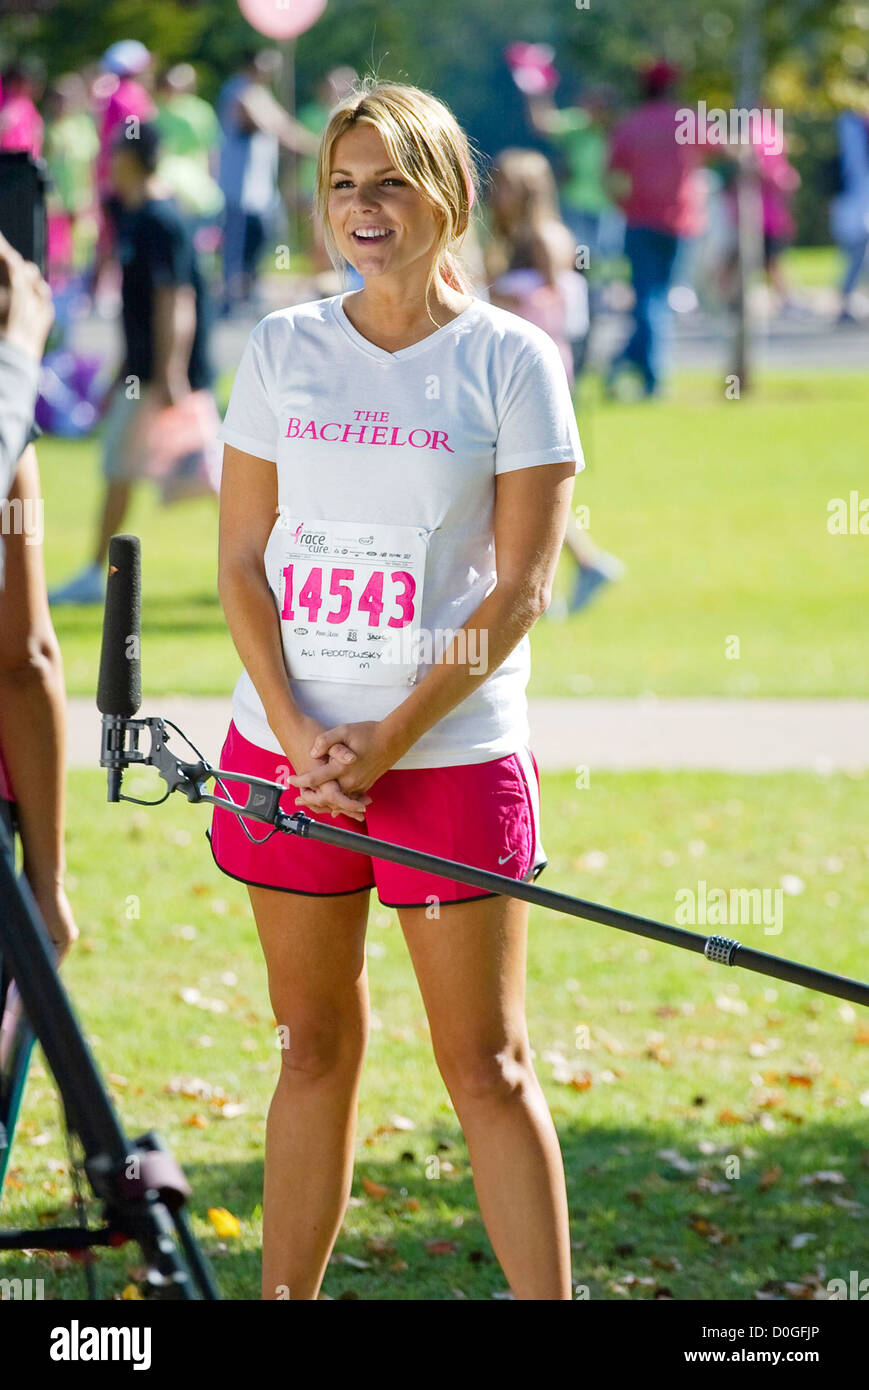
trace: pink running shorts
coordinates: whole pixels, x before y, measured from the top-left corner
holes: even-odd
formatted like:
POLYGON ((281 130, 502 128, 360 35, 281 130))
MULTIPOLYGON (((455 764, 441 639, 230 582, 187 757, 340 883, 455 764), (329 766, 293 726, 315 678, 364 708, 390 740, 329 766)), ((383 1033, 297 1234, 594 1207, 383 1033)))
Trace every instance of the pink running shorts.
MULTIPOLYGON (((422 769, 389 770, 372 785, 364 822, 295 805, 299 789, 288 786, 279 804, 288 813, 302 811, 312 819, 526 881, 536 878, 547 862, 540 840, 540 797, 537 764, 529 748, 487 762, 422 769)), ((304 895, 340 895, 376 887, 381 904, 392 907, 427 906, 433 897, 445 904, 495 895, 468 884, 299 836, 274 833, 265 845, 248 841, 236 814, 214 806, 210 833, 206 831, 216 865, 226 874, 248 884, 304 895)), ((246 740, 231 721, 220 757, 220 768, 279 782, 295 772, 287 759, 246 740)), ((244 784, 227 781, 213 792, 243 806, 248 798, 244 784)), ((265 823, 245 820, 251 835, 259 841, 272 833, 265 823)))

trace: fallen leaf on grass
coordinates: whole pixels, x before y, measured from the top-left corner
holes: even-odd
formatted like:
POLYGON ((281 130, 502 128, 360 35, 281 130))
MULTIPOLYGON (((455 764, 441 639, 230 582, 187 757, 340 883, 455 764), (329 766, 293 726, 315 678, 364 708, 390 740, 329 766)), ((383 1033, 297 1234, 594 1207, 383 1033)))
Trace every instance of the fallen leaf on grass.
POLYGON ((788 1281, 783 1284, 783 1289, 787 1297, 793 1300, 813 1300, 815 1297, 815 1289, 809 1284, 793 1281, 788 1281))
MULTIPOLYGON (((342 1264, 354 1269, 365 1270, 372 1268, 371 1262, 362 1260, 347 1253, 336 1252, 331 1256, 330 1263, 335 1263, 342 1264)), ((345 1297, 342 1293, 341 1297, 345 1297)))
POLYGON ((765 1191, 777 1183, 781 1176, 783 1171, 781 1165, 776 1165, 763 1171, 758 1182, 758 1191, 765 1191))
POLYGON ((688 1225, 694 1232, 711 1243, 717 1245, 733 1243, 734 1237, 723 1233, 719 1227, 700 1214, 694 1213, 689 1216, 688 1225))
POLYGON ((703 1175, 699 1175, 695 1185, 698 1191, 719 1195, 726 1193, 730 1194, 733 1190, 732 1185, 726 1181, 717 1181, 703 1175))
POLYGON ((812 1077, 802 1074, 789 1073, 787 1079, 789 1084, 793 1086, 798 1086, 808 1088, 814 1084, 812 1077))
POLYGON ((847 1182, 846 1177, 840 1172, 832 1170, 821 1170, 805 1175, 798 1180, 798 1185, 803 1186, 810 1186, 826 1184, 843 1184, 847 1182))
POLYGON ((799 1233, 793 1236, 789 1243, 790 1249, 797 1250, 804 1248, 808 1243, 817 1238, 815 1233, 799 1233))
POLYGON ((458 1248, 454 1241, 442 1239, 429 1240, 424 1242, 427 1252, 431 1255, 435 1256, 455 1254, 458 1248))
POLYGON ((363 1189, 370 1198, 377 1200, 381 1200, 389 1195, 390 1190, 387 1186, 382 1185, 367 1177, 363 1177, 362 1182, 363 1189))
POLYGON ((241 1225, 237 1218, 225 1208, 209 1208, 207 1215, 218 1234, 222 1237, 237 1237, 241 1235, 241 1225))
POLYGON ((388 1238, 382 1237, 373 1237, 366 1240, 365 1247, 372 1254, 379 1258, 385 1258, 396 1254, 395 1248, 388 1238))
POLYGON ((684 1174, 691 1174, 697 1171, 699 1165, 697 1162, 686 1159, 678 1150, 672 1149, 663 1149, 656 1152, 656 1156, 661 1159, 667 1162, 678 1171, 684 1174))

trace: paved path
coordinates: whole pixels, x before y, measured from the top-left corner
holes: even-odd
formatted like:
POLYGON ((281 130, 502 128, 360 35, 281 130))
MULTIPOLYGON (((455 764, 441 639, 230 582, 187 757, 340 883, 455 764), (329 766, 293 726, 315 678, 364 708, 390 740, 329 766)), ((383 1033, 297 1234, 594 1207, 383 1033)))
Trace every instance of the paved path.
MULTIPOLYGON (((572 770, 583 765, 594 771, 636 769, 708 769, 743 772, 801 769, 820 772, 869 769, 869 700, 835 699, 800 700, 703 698, 663 698, 644 696, 619 698, 541 698, 529 700, 533 748, 542 771, 572 770)), ((230 701, 222 697, 158 697, 144 701, 141 715, 158 715, 172 720, 192 738, 208 760, 216 764, 230 716, 230 701)), ((92 700, 72 698, 68 710, 69 767, 98 767, 101 719, 92 700)), ((181 741, 175 736, 173 745, 183 757, 181 741)))
MULTIPOLYGON (((861 369, 869 359, 869 316, 858 324, 840 327, 835 324, 836 300, 832 291, 805 291, 806 313, 790 317, 771 314, 764 291, 759 287, 753 298, 755 318, 754 353, 756 365, 770 369, 813 368, 861 369)), ((678 367, 729 370, 733 326, 726 313, 699 311, 675 317, 674 365, 678 367)), ((261 287, 265 303, 261 311, 213 323, 211 350, 219 370, 236 367, 252 327, 266 311, 294 303, 314 292, 309 283, 296 276, 267 275, 262 278, 261 287)), ((594 368, 609 360, 630 333, 630 312, 607 311, 597 317, 588 347, 589 363, 594 368)), ((114 361, 119 348, 119 330, 114 318, 117 308, 109 319, 92 314, 76 326, 75 341, 81 351, 94 352, 114 361)), ((338 292, 337 280, 327 293, 338 292)))

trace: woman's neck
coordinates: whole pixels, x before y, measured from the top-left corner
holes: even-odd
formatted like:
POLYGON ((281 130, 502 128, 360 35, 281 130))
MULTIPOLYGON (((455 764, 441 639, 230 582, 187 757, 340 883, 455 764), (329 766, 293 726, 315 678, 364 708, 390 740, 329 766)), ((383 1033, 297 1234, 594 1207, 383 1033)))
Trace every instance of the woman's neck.
POLYGON ((421 294, 416 299, 407 295, 381 294, 376 284, 348 294, 343 301, 344 311, 357 328, 363 324, 376 328, 382 336, 398 340, 406 336, 411 336, 427 325, 433 332, 432 321, 439 327, 444 326, 470 306, 474 297, 452 289, 441 280, 434 292, 429 295, 428 313, 421 294))

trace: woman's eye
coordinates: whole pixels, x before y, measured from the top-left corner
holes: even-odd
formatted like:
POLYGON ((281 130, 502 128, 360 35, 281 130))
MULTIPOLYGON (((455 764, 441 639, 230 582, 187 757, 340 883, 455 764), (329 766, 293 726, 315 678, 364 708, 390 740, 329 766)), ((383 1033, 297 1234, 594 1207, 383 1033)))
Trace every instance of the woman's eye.
MULTIPOLYGON (((399 186, 406 186, 406 182, 399 178, 391 177, 380 181, 384 183, 393 183, 399 186)), ((336 191, 342 188, 346 185, 350 183, 350 180, 340 180, 331 186, 332 190, 336 191)))

